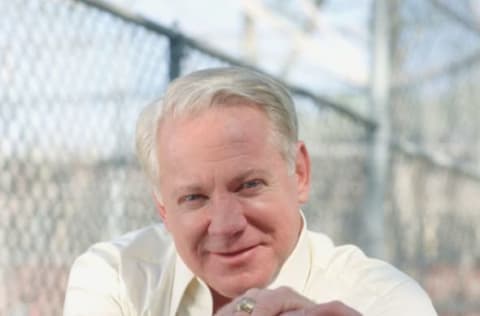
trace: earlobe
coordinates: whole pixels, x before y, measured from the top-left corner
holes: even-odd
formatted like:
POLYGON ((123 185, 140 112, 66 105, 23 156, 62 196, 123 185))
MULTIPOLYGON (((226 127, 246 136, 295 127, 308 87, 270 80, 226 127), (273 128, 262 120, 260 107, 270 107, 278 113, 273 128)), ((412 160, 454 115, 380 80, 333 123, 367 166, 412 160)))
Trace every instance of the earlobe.
POLYGON ((311 168, 310 163, 310 158, 307 149, 305 145, 301 140, 297 144, 296 163, 295 167, 295 171, 297 178, 298 199, 300 204, 305 203, 308 199, 310 187, 311 168))

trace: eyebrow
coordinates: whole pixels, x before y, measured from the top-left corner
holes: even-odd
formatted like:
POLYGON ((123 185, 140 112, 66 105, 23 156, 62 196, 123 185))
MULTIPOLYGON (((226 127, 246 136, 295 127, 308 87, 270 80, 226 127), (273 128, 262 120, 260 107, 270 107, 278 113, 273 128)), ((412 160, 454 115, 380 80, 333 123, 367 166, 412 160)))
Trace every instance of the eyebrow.
POLYGON ((251 168, 246 170, 234 178, 234 180, 241 180, 249 177, 255 174, 265 175, 268 173, 264 170, 251 168))
POLYGON ((251 168, 253 169, 248 169, 237 176, 235 177, 234 178, 232 182, 240 182, 252 176, 252 175, 267 176, 270 174, 266 171, 261 169, 255 169, 251 168))
MULTIPOLYGON (((229 186, 243 181, 253 175, 257 175, 263 177, 267 177, 270 173, 266 171, 261 169, 249 168, 236 176, 231 180, 228 181, 227 184, 229 186)), ((200 184, 192 183, 194 184, 189 184, 181 185, 177 188, 173 190, 174 196, 184 195, 184 194, 192 192, 200 192, 204 191, 204 187, 200 184)))
POLYGON ((190 185, 183 185, 173 190, 174 196, 184 195, 184 194, 192 192, 201 192, 202 190, 202 185, 192 184, 190 185))

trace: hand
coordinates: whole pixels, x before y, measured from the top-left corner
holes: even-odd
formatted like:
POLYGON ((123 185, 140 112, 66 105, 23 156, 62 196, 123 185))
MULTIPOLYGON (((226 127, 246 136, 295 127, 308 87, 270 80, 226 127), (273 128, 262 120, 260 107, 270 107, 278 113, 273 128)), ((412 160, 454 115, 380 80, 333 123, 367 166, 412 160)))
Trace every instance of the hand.
POLYGON ((313 306, 305 308, 292 311, 283 312, 278 315, 283 316, 361 316, 361 314, 339 301, 333 301, 328 303, 320 304, 316 304, 313 306))
POLYGON ((263 289, 250 289, 242 296, 238 297, 218 311, 214 316, 229 316, 233 315, 238 316, 328 316, 361 316, 361 314, 342 303, 337 301, 321 304, 317 304, 287 287, 281 287, 273 290, 263 289), (255 300, 255 305, 251 314, 243 311, 236 311, 237 304, 244 296, 255 300))

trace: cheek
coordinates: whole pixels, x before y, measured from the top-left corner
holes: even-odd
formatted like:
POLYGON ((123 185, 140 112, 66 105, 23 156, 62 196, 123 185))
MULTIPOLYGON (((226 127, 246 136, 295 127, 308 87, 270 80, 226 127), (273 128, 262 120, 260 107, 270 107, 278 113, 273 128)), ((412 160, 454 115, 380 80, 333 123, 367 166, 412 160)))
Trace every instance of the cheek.
POLYGON ((276 194, 267 198, 255 201, 255 202, 251 207, 252 212, 250 213, 255 225, 256 226, 265 233, 269 234, 277 242, 277 246, 283 249, 284 247, 289 248, 291 243, 295 241, 301 225, 301 217, 299 211, 299 206, 294 195, 285 192, 285 194, 276 194))
POLYGON ((273 196, 268 197, 264 196, 258 199, 249 201, 244 204, 244 209, 251 225, 264 233, 271 235, 278 235, 282 236, 285 235, 285 228, 288 232, 288 226, 292 219, 292 207, 282 202, 286 202, 280 198, 273 196))
POLYGON ((188 251, 195 251, 198 246, 202 241, 205 233, 207 225, 202 217, 198 216, 194 213, 171 216, 168 221, 168 228, 174 239, 176 244, 183 252, 188 251))

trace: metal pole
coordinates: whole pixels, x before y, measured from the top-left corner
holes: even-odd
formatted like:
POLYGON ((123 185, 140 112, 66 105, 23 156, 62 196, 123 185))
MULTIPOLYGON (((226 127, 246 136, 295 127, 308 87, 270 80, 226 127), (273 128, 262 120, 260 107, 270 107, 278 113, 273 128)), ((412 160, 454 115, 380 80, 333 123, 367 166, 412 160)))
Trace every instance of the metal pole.
POLYGON ((365 251, 370 255, 378 257, 384 257, 385 253, 384 248, 384 218, 385 198, 388 186, 388 177, 390 166, 390 146, 391 130, 389 101, 390 93, 390 29, 388 13, 388 4, 389 0, 375 0, 373 7, 373 32, 374 36, 372 66, 371 75, 371 107, 372 115, 378 124, 371 137, 371 156, 369 166, 369 190, 367 194, 367 198, 365 212, 365 225, 367 238, 365 247, 365 251))
POLYGON ((183 50, 184 46, 183 39, 180 35, 176 35, 172 36, 169 36, 169 80, 171 81, 177 78, 181 73, 181 62, 183 55, 183 50))

